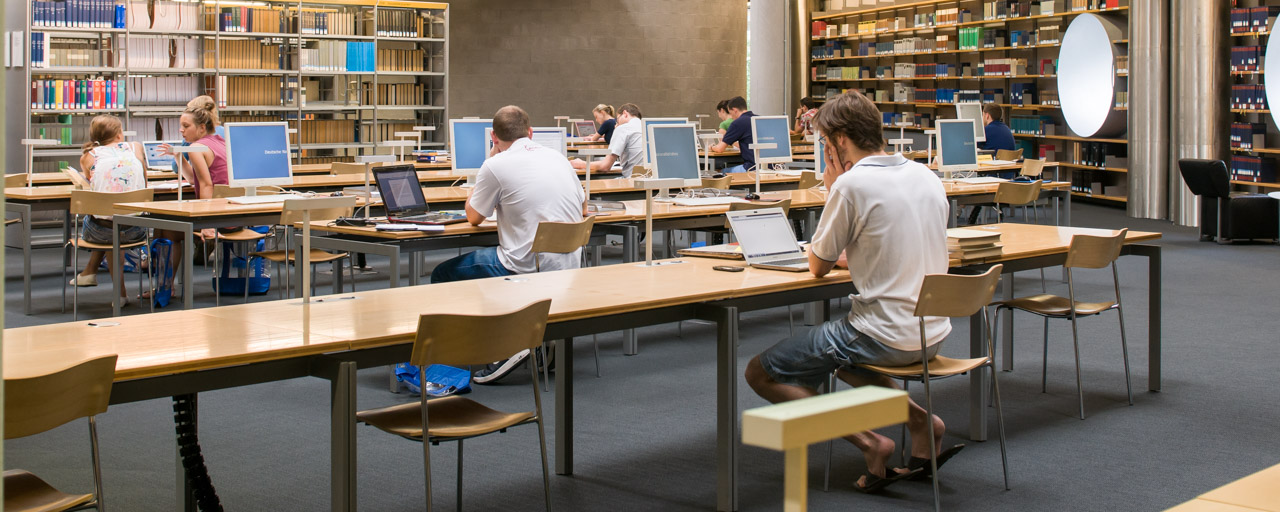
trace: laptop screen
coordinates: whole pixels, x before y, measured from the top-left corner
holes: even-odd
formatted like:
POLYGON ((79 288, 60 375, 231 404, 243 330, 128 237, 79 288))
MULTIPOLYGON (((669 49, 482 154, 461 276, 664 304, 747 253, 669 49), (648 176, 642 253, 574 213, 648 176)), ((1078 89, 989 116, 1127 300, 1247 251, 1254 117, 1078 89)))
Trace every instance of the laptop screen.
POLYGON ((778 207, 748 212, 732 216, 732 229, 747 260, 783 255, 799 255, 800 249, 786 217, 778 207))
POLYGON ((593 121, 580 121, 575 123, 577 135, 579 137, 584 137, 597 134, 597 130, 593 121))
POLYGON ((175 171, 175 158, 170 155, 165 155, 160 153, 160 146, 167 143, 176 146, 182 143, 179 141, 172 142, 154 141, 143 142, 146 164, 149 169, 175 171))
POLYGON ((373 174, 381 197, 389 214, 397 214, 409 212, 427 212, 427 204, 417 176, 415 167, 411 165, 399 165, 378 168, 374 169, 373 174))

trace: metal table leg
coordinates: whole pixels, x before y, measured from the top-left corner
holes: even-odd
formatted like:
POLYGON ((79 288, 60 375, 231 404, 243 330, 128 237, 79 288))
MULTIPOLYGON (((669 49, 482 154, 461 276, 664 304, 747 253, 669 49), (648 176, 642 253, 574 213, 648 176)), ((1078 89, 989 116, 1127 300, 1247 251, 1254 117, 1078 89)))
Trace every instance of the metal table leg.
MULTIPOLYGON (((623 259, 624 263, 629 263, 643 260, 639 254, 639 237, 640 231, 638 227, 634 225, 628 225, 626 228, 626 233, 623 238, 623 259)), ((627 329, 623 331, 623 354, 629 356, 638 354, 638 340, 635 329, 627 329)))
MULTIPOLYGON (((974 441, 985 441, 987 437, 986 401, 987 397, 988 373, 981 371, 969 372, 970 377, 969 396, 969 438, 974 441)), ((983 339, 983 332, 985 328, 981 312, 970 317, 970 358, 986 357, 986 348, 983 339)))
MULTIPOLYGON (((1013 371, 1013 351, 1013 314, 1010 310, 1002 319, 1000 328, 1003 332, 1000 341, 1002 345, 1003 354, 1002 359, 1002 370, 1009 372, 1013 371)), ((1003 300, 1008 301, 1014 299, 1014 278, 1012 273, 1002 276, 1002 286, 1003 300)))
POLYGON ((573 371, 572 337, 554 341, 555 360, 557 365, 555 377, 555 470, 558 475, 571 475, 573 471, 573 388, 572 375, 573 371))
POLYGON ((355 362, 347 361, 338 364, 337 373, 331 381, 331 509, 335 512, 356 510, 356 435, 355 431, 356 395, 356 374, 357 366, 355 362))
POLYGON ((699 319, 717 322, 717 458, 717 511, 731 512, 738 510, 737 481, 737 447, 739 443, 739 418, 737 392, 738 375, 737 358, 739 308, 735 307, 710 306, 699 312, 699 319))

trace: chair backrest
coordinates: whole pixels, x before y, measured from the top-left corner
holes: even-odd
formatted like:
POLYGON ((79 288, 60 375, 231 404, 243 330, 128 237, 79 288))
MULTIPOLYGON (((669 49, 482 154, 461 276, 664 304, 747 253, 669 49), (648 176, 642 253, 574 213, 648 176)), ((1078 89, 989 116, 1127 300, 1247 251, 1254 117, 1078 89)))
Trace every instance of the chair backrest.
POLYGON ((995 265, 982 274, 976 275, 931 274, 925 275, 914 312, 916 317, 966 317, 974 314, 990 303, 1001 274, 1003 265, 995 265))
POLYGON ((1185 183, 1193 194, 1209 198, 1224 198, 1229 197, 1230 191, 1228 173, 1225 162, 1221 160, 1180 159, 1178 163, 1181 175, 1185 183))
POLYGON ((358 198, 350 195, 350 197, 326 197, 286 200, 283 204, 283 208, 280 225, 289 226, 303 221, 303 211, 310 211, 310 221, 326 221, 335 219, 339 217, 350 216, 355 208, 358 198))
POLYGON ((84 190, 72 190, 69 210, 72 215, 92 215, 104 217, 119 214, 126 214, 131 212, 116 209, 115 204, 122 203, 147 202, 153 200, 155 192, 151 189, 141 189, 127 192, 99 192, 84 190))
POLYGON ((455 366, 482 364, 505 359, 522 350, 537 348, 542 342, 552 300, 547 299, 530 304, 512 312, 492 315, 422 315, 419 320, 417 335, 409 361, 414 365, 443 364, 455 366))
POLYGON ((335 175, 364 174, 366 164, 359 163, 339 162, 335 162, 331 164, 331 172, 335 175))
POLYGON ((53 373, 31 377, 4 380, 4 438, 8 440, 25 437, 47 431, 79 418, 94 416, 107 411, 117 360, 116 354, 86 361, 53 373))
POLYGON ((25 187, 27 183, 27 174, 24 173, 20 174, 15 174, 5 175, 5 187, 10 188, 25 187))
POLYGON ((1029 183, 1003 182, 998 184, 997 190, 993 201, 998 204, 1013 206, 1022 206, 1036 201, 1039 197, 1042 185, 1040 181, 1036 181, 1029 183))
POLYGON ((589 242, 595 218, 594 216, 589 216, 577 223, 542 222, 538 224, 531 250, 535 253, 557 253, 561 254, 574 252, 589 242))
POLYGON ((1024 149, 1020 148, 1015 150, 997 150, 994 157, 997 160, 1017 161, 1022 158, 1023 150, 1024 149))
POLYGON ((1111 236, 1077 235, 1072 237, 1064 267, 1069 268, 1101 268, 1109 265, 1118 258, 1125 241, 1128 229, 1126 228, 1111 236))
POLYGON ((1038 178, 1042 175, 1045 164, 1045 159, 1024 159, 1020 175, 1025 176, 1038 178))
POLYGON ((730 184, 732 179, 731 176, 726 175, 719 178, 701 178, 701 187, 715 189, 726 190, 730 188, 730 184))
MULTIPOLYGON (((735 202, 729 204, 729 211, 739 211, 770 208, 781 208, 784 216, 789 215, 789 210, 791 203, 791 199, 784 199, 772 203, 750 202, 735 202)), ((726 217, 725 229, 731 229, 731 226, 726 217)))
POLYGON ((805 171, 801 173, 797 189, 800 190, 804 190, 816 187, 823 184, 822 180, 818 177, 816 172, 812 171, 805 171))
POLYGON ((241 197, 246 194, 246 189, 243 187, 232 187, 228 185, 215 184, 213 190, 213 198, 222 198, 241 197))

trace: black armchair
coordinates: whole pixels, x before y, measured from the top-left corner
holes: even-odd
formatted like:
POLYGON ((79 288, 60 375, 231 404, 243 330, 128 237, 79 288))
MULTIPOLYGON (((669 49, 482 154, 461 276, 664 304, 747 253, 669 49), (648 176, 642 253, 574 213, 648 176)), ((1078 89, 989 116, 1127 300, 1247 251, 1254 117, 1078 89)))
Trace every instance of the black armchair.
POLYGON ((1202 241, 1215 240, 1219 243, 1228 243, 1234 240, 1277 240, 1280 229, 1280 202, 1264 194, 1231 193, 1228 170, 1223 160, 1181 159, 1178 162, 1181 174, 1190 191, 1201 198, 1200 215, 1201 232, 1200 237, 1202 241))

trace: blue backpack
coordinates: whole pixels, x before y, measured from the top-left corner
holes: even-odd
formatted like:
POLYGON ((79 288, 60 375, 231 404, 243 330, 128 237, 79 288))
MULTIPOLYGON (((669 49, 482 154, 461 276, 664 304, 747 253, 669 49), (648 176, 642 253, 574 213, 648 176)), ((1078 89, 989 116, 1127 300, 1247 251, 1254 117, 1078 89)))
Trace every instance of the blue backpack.
POLYGON ((445 365, 436 364, 428 366, 424 375, 420 375, 419 368, 409 363, 400 363, 395 366, 395 372, 397 380, 402 383, 414 394, 421 394, 423 388, 422 381, 426 383, 425 389, 428 396, 439 397, 467 393, 471 391, 470 383, 471 373, 467 370, 445 365))
MULTIPOLYGON (((242 255, 235 254, 234 247, 240 244, 222 243, 221 267, 212 279, 215 290, 219 291, 220 295, 239 296, 245 295, 245 278, 239 277, 241 273, 239 269, 244 269, 247 263, 249 267, 248 276, 249 295, 261 295, 268 292, 271 279, 266 270, 265 261, 260 257, 254 257, 250 258, 248 254, 242 255)), ((251 251, 262 251, 265 247, 265 240, 258 240, 253 245, 251 251)), ((271 228, 267 226, 258 226, 246 228, 264 234, 271 228)))

